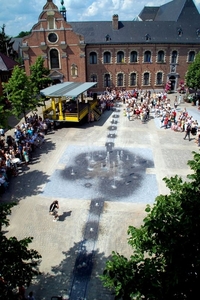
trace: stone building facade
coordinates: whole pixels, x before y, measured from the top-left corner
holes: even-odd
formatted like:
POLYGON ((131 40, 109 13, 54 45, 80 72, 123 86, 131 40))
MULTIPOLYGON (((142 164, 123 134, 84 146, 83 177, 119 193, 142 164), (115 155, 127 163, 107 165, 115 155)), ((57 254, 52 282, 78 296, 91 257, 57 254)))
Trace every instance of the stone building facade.
POLYGON ((45 60, 45 64, 51 71, 50 77, 56 82, 71 81, 77 82, 92 81, 97 83, 93 91, 96 92, 102 92, 106 87, 132 89, 136 88, 145 89, 156 89, 161 90, 165 87, 166 82, 170 81, 172 90, 176 90, 179 84, 180 80, 184 80, 188 67, 194 60, 196 55, 200 49, 200 16, 193 0, 174 0, 166 4, 159 7, 145 7, 137 18, 132 21, 120 21, 117 14, 113 16, 111 21, 76 22, 67 22, 66 15, 66 10, 61 0, 62 5, 60 9, 53 3, 53 0, 48 0, 44 7, 37 24, 33 26, 31 35, 23 39, 22 46, 24 60, 26 72, 29 74, 29 66, 35 62, 37 56, 42 56, 45 60))

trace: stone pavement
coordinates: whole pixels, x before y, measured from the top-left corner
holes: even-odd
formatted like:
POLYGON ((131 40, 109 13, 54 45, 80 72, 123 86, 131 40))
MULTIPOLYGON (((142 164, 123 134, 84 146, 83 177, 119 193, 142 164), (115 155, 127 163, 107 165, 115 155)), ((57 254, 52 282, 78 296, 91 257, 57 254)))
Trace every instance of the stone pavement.
MULTIPOLYGON (((145 215, 145 207, 147 203, 152 204, 157 195, 169 193, 162 180, 165 176, 170 177, 178 174, 185 179, 189 171, 187 161, 192 158, 192 150, 198 151, 197 145, 192 141, 183 140, 184 133, 180 133, 158 127, 153 117, 143 125, 140 120, 129 121, 123 114, 123 104, 119 103, 114 112, 106 111, 98 122, 84 125, 72 124, 47 135, 45 145, 34 153, 33 163, 27 167, 23 167, 20 175, 12 179, 9 189, 4 195, 2 200, 6 202, 15 201, 19 203, 13 210, 7 235, 16 237, 20 239, 29 236, 35 237, 31 246, 43 256, 40 267, 42 274, 27 291, 33 290, 36 300, 43 299, 49 299, 53 296, 68 294, 71 300, 81 299, 94 300, 110 300, 114 299, 110 292, 103 287, 98 277, 102 272, 106 261, 113 250, 130 257, 131 250, 127 243, 127 230, 129 225, 140 226, 145 215), (52 223, 52 217, 48 213, 49 206, 54 199, 60 200, 60 221, 52 223)), ((196 107, 192 107, 191 104, 182 103, 180 109, 186 106, 191 114, 192 112, 200 123, 200 114, 196 107)), ((170 95, 173 104, 175 95, 170 95)))

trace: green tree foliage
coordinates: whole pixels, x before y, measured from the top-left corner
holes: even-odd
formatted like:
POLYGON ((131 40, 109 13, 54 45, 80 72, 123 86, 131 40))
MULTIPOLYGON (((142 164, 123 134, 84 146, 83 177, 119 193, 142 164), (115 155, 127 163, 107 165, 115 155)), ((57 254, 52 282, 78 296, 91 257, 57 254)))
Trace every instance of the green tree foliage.
POLYGON ((32 280, 32 278, 40 274, 38 267, 41 257, 39 253, 35 250, 29 249, 29 245, 32 241, 32 238, 30 237, 19 240, 15 237, 6 238, 4 230, 2 230, 4 227, 9 225, 9 221, 6 216, 11 214, 11 209, 16 203, 12 203, 10 204, 0 204, 0 262, 0 299, 16 299, 16 290, 19 286, 24 285, 29 286, 32 280))
POLYGON ((13 47, 14 41, 11 41, 12 38, 8 37, 5 33, 5 24, 3 24, 2 28, 1 26, 0 39, 0 52, 10 57, 12 57, 13 51, 13 47))
POLYGON ((31 84, 29 79, 23 69, 19 68, 19 66, 15 66, 13 70, 12 75, 8 82, 7 83, 3 83, 4 92, 10 102, 12 106, 12 113, 19 119, 22 113, 23 113, 25 117, 26 111, 34 109, 36 106, 36 102, 34 98, 32 98, 31 88, 31 84))
POLYGON ((194 61, 193 63, 189 65, 188 70, 185 77, 186 83, 186 85, 190 88, 194 89, 195 90, 200 89, 200 51, 196 56, 194 61))
POLYGON ((31 64, 30 70, 31 72, 30 79, 34 95, 39 95, 40 90, 46 88, 52 81, 48 76, 50 72, 49 69, 45 68, 44 65, 44 59, 40 56, 38 57, 37 57, 36 61, 32 66, 31 64))
POLYGON ((103 285, 115 291, 116 299, 138 299, 170 300, 175 299, 179 300, 186 299, 191 300, 198 299, 200 278, 200 153, 193 152, 194 158, 188 164, 194 173, 187 175, 188 179, 185 183, 178 175, 169 179, 163 178, 170 191, 169 195, 161 195, 157 197, 153 206, 146 206, 147 215, 142 226, 138 228, 130 226, 128 230, 129 237, 128 244, 133 248, 133 255, 128 259, 118 253, 113 252, 111 260, 107 261, 105 270, 101 277, 103 285))
POLYGON ((9 105, 10 104, 6 103, 5 97, 0 97, 0 128, 8 128, 8 117, 10 116, 10 112, 9 105))
MULTIPOLYGON (((7 83, 3 83, 4 92, 10 102, 12 106, 12 114, 14 115, 18 118, 20 118, 23 113, 25 117, 27 111, 31 111, 36 109, 37 107, 38 106, 43 105, 39 96, 38 88, 36 85, 37 81, 33 82, 32 83, 32 78, 27 76, 24 70, 19 67, 20 66, 15 66, 11 77, 7 83)), ((43 81, 43 78, 41 78, 41 81, 43 81)), ((39 82, 39 78, 37 77, 37 78, 39 82)))
POLYGON ((18 38, 22 38, 30 34, 31 33, 31 29, 30 31, 22 31, 15 37, 18 38))

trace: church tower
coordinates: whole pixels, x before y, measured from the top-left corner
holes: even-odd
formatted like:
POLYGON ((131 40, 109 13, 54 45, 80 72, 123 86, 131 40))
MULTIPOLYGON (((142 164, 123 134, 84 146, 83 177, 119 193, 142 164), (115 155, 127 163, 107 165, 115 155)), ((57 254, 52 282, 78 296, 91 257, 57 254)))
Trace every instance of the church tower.
POLYGON ((66 22, 66 9, 64 5, 64 0, 61 0, 61 3, 60 12, 63 16, 63 17, 66 22))

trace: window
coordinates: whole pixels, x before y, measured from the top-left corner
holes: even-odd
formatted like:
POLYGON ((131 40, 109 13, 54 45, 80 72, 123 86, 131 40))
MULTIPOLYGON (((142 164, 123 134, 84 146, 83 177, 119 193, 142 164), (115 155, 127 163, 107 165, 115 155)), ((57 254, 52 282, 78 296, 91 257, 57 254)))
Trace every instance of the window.
POLYGON ((110 41, 111 39, 108 33, 105 37, 105 41, 110 41))
POLYGON ((151 52, 149 51, 145 51, 144 54, 144 62, 146 62, 150 63, 151 61, 151 52))
POLYGON ((162 85, 163 79, 162 80, 163 75, 162 72, 158 72, 157 74, 156 81, 156 85, 162 85))
POLYGON ((117 86, 123 86, 123 73, 119 73, 117 76, 117 86))
POLYGON ((179 37, 181 37, 183 35, 183 31, 182 28, 178 28, 177 32, 179 37))
POLYGON ((110 63, 111 61, 111 53, 109 51, 105 51, 107 52, 104 52, 104 63, 110 63))
POLYGON ((143 85, 149 85, 149 73, 147 72, 145 73, 144 74, 143 81, 143 85))
POLYGON ((138 58, 137 57, 137 51, 132 51, 130 54, 130 62, 133 63, 137 62, 138 58))
POLYGON ((58 51, 55 49, 51 49, 50 52, 50 61, 51 69, 58 68, 59 68, 59 58, 58 51))
POLYGON ((48 29, 54 29, 55 25, 54 27, 55 22, 55 18, 52 16, 48 16, 48 29))
POLYGON ((146 34, 145 36, 145 40, 148 41, 152 40, 151 39, 151 38, 150 34, 146 34))
POLYGON ((122 51, 118 51, 117 54, 117 63, 124 63, 124 52, 122 51))
POLYGON ((97 56, 96 52, 91 52, 90 55, 90 64, 97 64, 97 56))
POLYGON ((72 63, 71 70, 71 76, 73 77, 77 77, 78 75, 78 70, 77 65, 73 64, 72 63))
MULTIPOLYGON (((93 82, 97 82, 97 75, 96 74, 92 74, 90 77, 90 81, 93 82)), ((93 87, 97 87, 97 83, 96 85, 93 87)))
POLYGON ((164 62, 164 55, 165 57, 164 52, 165 51, 161 50, 159 52, 158 50, 157 58, 157 62, 162 63, 164 62))
POLYGON ((188 62, 193 62, 195 58, 195 51, 190 51, 188 55, 188 62))
POLYGON ((174 50, 173 52, 172 50, 171 59, 171 63, 177 63, 177 58, 178 54, 176 50, 174 50))
POLYGON ((130 85, 132 86, 136 86, 136 80, 137 76, 136 78, 136 73, 131 73, 130 76, 130 85))
POLYGON ((56 34, 54 33, 50 33, 48 36, 48 38, 49 42, 53 43, 57 42, 58 38, 56 34))
POLYGON ((104 87, 110 87, 111 86, 110 83, 110 74, 105 74, 104 77, 104 87))

